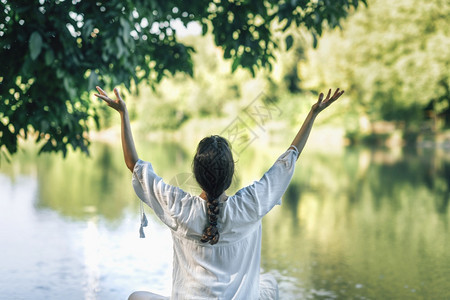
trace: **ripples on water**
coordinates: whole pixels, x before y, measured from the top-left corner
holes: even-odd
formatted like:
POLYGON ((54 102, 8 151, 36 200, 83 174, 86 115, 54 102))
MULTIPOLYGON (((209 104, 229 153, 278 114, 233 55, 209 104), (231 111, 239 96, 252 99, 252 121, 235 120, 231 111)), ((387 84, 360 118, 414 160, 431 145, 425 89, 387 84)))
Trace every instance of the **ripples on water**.
POLYGON ((138 239, 139 217, 134 209, 127 209, 119 220, 109 221, 91 209, 81 220, 63 216, 50 208, 43 208, 39 202, 39 189, 36 178, 25 176, 19 176, 13 179, 0 173, 0 187, 2 194, 0 205, 0 217, 2 253, 0 257, 2 299, 126 299, 130 293, 136 289, 151 289, 162 294, 170 294, 171 260, 171 239, 168 230, 153 219, 149 220, 148 234, 152 239, 138 239))
MULTIPOLYGON (((279 279, 281 299, 450 299, 450 240, 449 236, 450 158, 447 152, 405 153, 363 149, 324 153, 307 151, 300 159, 292 182, 283 200, 283 205, 274 209, 263 221, 262 268, 279 279)), ((171 239, 168 230, 147 210, 150 223, 146 239, 138 239, 139 215, 138 200, 133 194, 128 171, 123 164, 120 149, 96 145, 93 150, 92 159, 73 154, 65 161, 58 157, 45 155, 36 159, 33 155, 24 153, 9 165, 3 163, 0 175, 0 241, 2 248, 0 263, 2 299, 125 299, 134 290, 144 289, 163 294, 170 295, 171 261, 171 239)), ((148 154, 158 173, 168 181, 190 171, 190 155, 176 145, 159 145, 148 154)), ((278 155, 273 153, 260 154, 250 149, 239 160, 234 189, 260 177, 278 155)), ((180 183, 186 190, 196 189, 189 180, 180 183)))

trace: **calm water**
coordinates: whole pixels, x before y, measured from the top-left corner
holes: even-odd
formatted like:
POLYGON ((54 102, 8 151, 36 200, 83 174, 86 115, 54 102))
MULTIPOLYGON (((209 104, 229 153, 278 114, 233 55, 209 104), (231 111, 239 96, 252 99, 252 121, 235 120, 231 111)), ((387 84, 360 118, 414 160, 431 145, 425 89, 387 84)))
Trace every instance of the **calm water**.
MULTIPOLYGON (((386 150, 344 149, 328 153, 307 149, 298 162, 294 177, 281 206, 274 209, 263 221, 263 241, 262 268, 279 280, 281 299, 450 299, 450 152, 422 150, 415 153, 391 152, 386 150)), ((131 175, 126 168, 119 148, 96 144, 89 159, 74 153, 65 160, 58 156, 43 155, 37 158, 33 151, 19 153, 11 164, 2 162, 0 173, 0 280, 1 299, 125 299, 132 291, 142 289, 169 295, 171 275, 171 235, 147 208, 150 224, 145 239, 138 239, 139 217, 139 203, 131 187, 131 175)), ((192 153, 173 143, 143 148, 150 149, 142 158, 152 161, 157 172, 169 182, 177 183, 190 192, 198 192, 189 173, 192 153)), ((237 174, 231 191, 258 179, 281 152, 275 149, 260 153, 248 148, 238 157, 237 174)))

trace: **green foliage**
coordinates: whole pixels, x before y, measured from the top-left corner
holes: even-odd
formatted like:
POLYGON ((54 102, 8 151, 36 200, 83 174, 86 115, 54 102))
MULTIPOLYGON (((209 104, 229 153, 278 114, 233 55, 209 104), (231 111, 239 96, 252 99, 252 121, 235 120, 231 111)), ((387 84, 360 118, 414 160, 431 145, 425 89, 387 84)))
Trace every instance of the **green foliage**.
POLYGON ((424 110, 431 110, 430 114, 435 115, 450 114, 450 97, 449 93, 450 79, 450 17, 450 3, 446 0, 429 1, 407 0, 394 1, 380 0, 369 3, 369 8, 357 12, 344 23, 342 32, 333 32, 324 36, 317 50, 309 52, 308 58, 302 66, 302 75, 306 80, 303 86, 321 89, 328 86, 340 86, 349 91, 346 95, 351 97, 352 109, 357 110, 360 115, 368 115, 371 121, 382 119, 396 121, 407 130, 417 130, 422 126, 425 116, 424 110))
POLYGON ((249 74, 240 70, 230 74, 230 62, 225 61, 222 57, 222 52, 214 44, 209 33, 205 36, 188 36, 181 40, 187 44, 196 46, 198 50, 191 56, 195 66, 193 77, 183 74, 178 74, 173 77, 162 80, 156 90, 151 90, 147 87, 140 88, 140 93, 135 102, 139 103, 141 126, 144 130, 163 129, 175 130, 179 128, 185 120, 211 117, 216 118, 227 114, 226 108, 232 103, 238 108, 236 103, 241 97, 242 83, 250 79, 249 74))
MULTIPOLYGON (((324 26, 336 27, 347 12, 366 0, 304 1, 215 1, 209 0, 193 1, 143 1, 119 0, 97 1, 42 0, 36 1, 14 0, 0 0, 0 148, 2 152, 16 153, 18 146, 18 139, 30 136, 43 144, 41 151, 47 152, 52 151, 66 153, 68 145, 88 153, 89 142, 86 135, 93 119, 99 125, 97 112, 89 97, 89 93, 97 84, 109 88, 122 84, 130 91, 143 80, 155 85, 165 77, 181 72, 193 75, 192 53, 194 48, 179 42, 176 35, 176 21, 186 25, 191 22, 196 22, 202 26, 204 34, 211 31, 216 45, 222 48, 222 56, 233 61, 231 68, 234 72, 240 65, 254 74, 257 68, 271 67, 274 50, 279 46, 272 33, 273 24, 279 24, 283 32, 293 25, 306 27, 315 37, 321 34, 324 26)), ((292 45, 292 38, 285 39, 287 49, 292 45)))

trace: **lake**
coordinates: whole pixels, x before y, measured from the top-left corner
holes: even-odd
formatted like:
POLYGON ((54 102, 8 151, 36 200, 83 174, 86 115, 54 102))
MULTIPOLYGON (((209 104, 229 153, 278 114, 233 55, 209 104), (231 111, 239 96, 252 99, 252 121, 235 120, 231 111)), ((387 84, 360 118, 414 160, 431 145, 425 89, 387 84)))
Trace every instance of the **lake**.
MULTIPOLYGON (((274 275, 279 283, 281 299, 450 299, 450 152, 443 149, 379 149, 339 148, 319 151, 307 148, 298 161, 293 179, 283 199, 283 204, 270 212, 263 220, 262 270, 274 275)), ((131 186, 131 174, 125 167, 120 147, 97 143, 92 146, 91 157, 72 152, 65 160, 59 155, 36 155, 34 150, 24 151, 13 157, 11 164, 2 160, 0 172, 0 266, 2 299, 126 299, 134 290, 146 290, 169 295, 171 287, 172 243, 169 232, 147 207, 146 211, 149 221, 145 239, 139 239, 139 202, 131 186)), ((189 172, 193 151, 173 143, 160 143, 156 145, 141 146, 141 158, 152 162, 157 173, 168 182, 179 185, 193 194, 199 191, 189 172)), ((237 156, 237 169, 230 193, 260 178, 281 153, 282 149, 266 149, 262 152, 249 148, 237 156)))

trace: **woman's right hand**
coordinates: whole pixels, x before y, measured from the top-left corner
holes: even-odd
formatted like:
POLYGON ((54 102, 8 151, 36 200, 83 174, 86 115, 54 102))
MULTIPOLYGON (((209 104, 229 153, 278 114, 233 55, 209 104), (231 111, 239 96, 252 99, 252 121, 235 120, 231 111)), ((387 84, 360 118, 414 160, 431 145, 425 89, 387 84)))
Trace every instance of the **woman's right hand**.
POLYGON ((96 86, 96 88, 99 93, 100 94, 93 94, 97 97, 105 101, 108 106, 114 109, 120 113, 122 113, 126 111, 126 105, 122 98, 121 97, 117 88, 114 88, 114 92, 116 96, 116 99, 114 100, 108 97, 108 96, 105 91, 98 86, 96 86))

